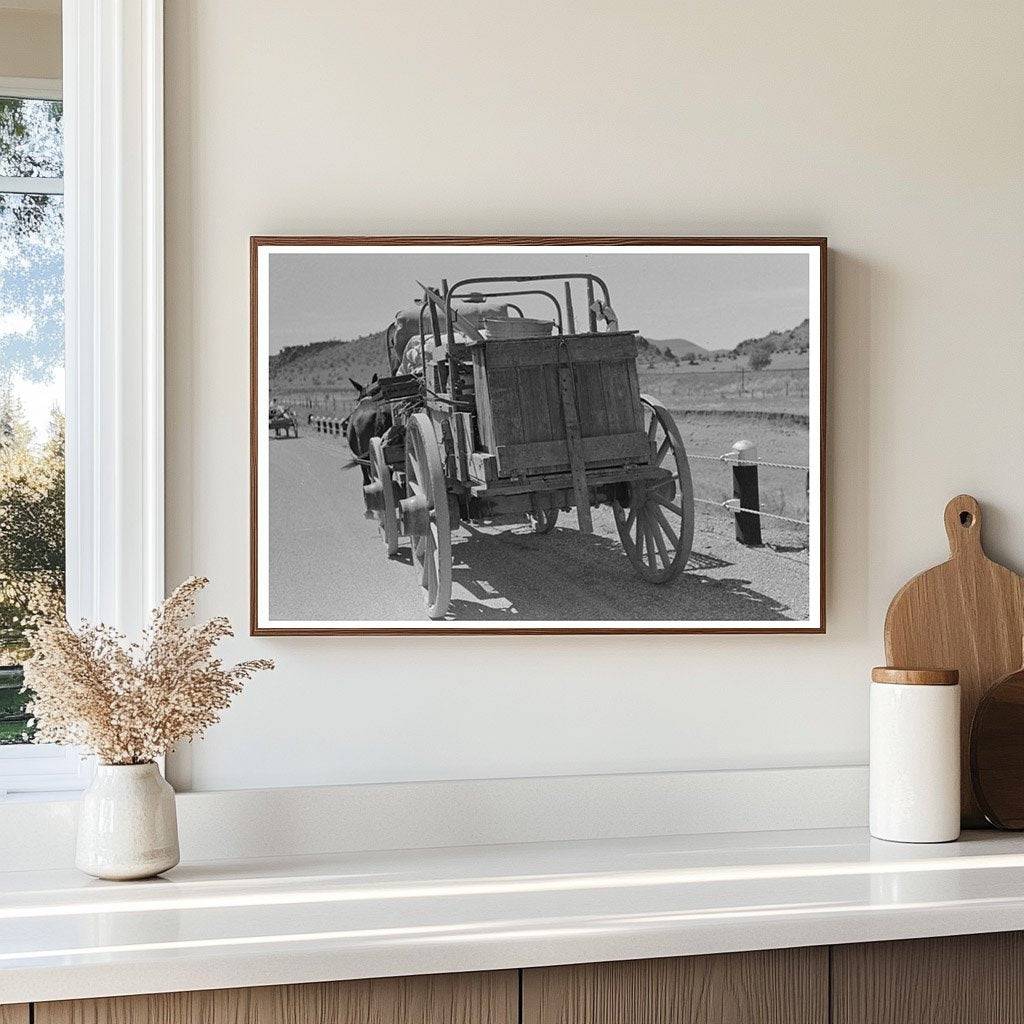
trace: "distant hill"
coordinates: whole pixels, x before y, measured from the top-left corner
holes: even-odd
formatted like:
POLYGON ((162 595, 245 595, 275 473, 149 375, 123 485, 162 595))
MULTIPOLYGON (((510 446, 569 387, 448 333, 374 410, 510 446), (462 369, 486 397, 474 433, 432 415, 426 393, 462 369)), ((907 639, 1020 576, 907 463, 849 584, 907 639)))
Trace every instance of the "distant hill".
POLYGON ((270 357, 269 375, 271 391, 293 392, 308 389, 349 388, 348 377, 365 384, 375 372, 385 376, 388 371, 384 330, 365 335, 350 341, 332 339, 301 346, 289 346, 270 357))
POLYGON ((670 353, 681 358, 686 358, 692 354, 700 358, 707 358, 710 354, 708 349, 687 339, 681 338, 673 338, 668 340, 654 339, 645 339, 650 344, 664 353, 670 353))
POLYGON ((752 349, 763 345, 773 352, 786 352, 803 353, 809 351, 809 320, 805 319, 798 326, 786 331, 773 331, 762 337, 747 339, 736 346, 735 353, 741 357, 748 357, 752 349))
POLYGON ((738 365, 746 365, 754 349, 763 349, 771 354, 786 353, 796 356, 805 354, 809 349, 809 321, 806 319, 790 330, 775 330, 763 336, 744 340, 732 349, 719 348, 710 349, 683 338, 665 339, 654 339, 640 338, 641 349, 640 360, 651 369, 669 369, 675 366, 685 367, 698 363, 733 361, 738 365))

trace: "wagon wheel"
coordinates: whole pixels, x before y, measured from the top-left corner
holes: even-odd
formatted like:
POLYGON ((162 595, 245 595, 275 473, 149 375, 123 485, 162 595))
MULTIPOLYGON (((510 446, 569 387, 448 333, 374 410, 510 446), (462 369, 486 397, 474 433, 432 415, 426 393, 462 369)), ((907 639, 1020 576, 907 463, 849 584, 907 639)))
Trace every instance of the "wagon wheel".
POLYGON ((423 413, 417 413, 409 418, 406 435, 406 466, 408 498, 401 502, 416 564, 420 566, 425 605, 430 619, 443 619, 450 605, 452 582, 451 530, 446 485, 435 434, 429 417, 423 413))
POLYGON ((532 525, 533 534, 542 535, 550 533, 554 528, 557 523, 559 516, 559 509, 550 509, 548 510, 536 511, 529 513, 529 518, 532 525))
POLYGON ((670 470, 673 476, 661 482, 642 481, 630 484, 630 500, 628 512, 616 500, 613 509, 621 542, 637 573, 651 583, 666 583, 685 567, 692 548, 694 524, 694 506, 691 474, 683 443, 673 418, 659 401, 649 396, 641 395, 652 464, 670 470))
POLYGON ((383 508, 376 511, 376 516, 385 541, 388 557, 397 554, 399 540, 397 514, 394 485, 391 472, 385 460, 382 440, 378 437, 372 437, 370 441, 370 461, 369 469, 371 480, 380 482, 383 508))

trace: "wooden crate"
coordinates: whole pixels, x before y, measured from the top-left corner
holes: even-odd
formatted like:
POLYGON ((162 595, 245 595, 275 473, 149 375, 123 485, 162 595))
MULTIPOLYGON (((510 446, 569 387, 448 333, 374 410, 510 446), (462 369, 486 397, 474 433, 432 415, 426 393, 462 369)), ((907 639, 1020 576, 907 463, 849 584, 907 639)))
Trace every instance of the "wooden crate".
POLYGON ((473 347, 474 377, 480 439, 485 451, 496 458, 499 478, 565 471, 570 463, 563 394, 564 388, 563 368, 571 368, 571 396, 578 422, 583 459, 587 469, 624 464, 642 464, 649 458, 636 369, 637 342, 634 331, 518 340, 485 340, 473 347))

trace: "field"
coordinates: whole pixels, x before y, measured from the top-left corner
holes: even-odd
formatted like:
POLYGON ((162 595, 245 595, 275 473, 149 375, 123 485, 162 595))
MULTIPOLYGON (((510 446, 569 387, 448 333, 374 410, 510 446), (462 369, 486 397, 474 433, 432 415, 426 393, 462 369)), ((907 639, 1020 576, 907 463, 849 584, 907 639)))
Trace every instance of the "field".
POLYGON ((677 409, 741 413, 745 415, 758 415, 770 418, 781 415, 808 421, 808 369, 806 365, 789 369, 773 368, 762 370, 739 369, 681 372, 639 369, 641 391, 657 396, 667 407, 677 409))
MULTIPOLYGON (((641 360, 640 375, 641 390, 658 398, 674 413, 690 458, 695 497, 719 504, 733 497, 731 468, 720 459, 741 439, 756 445, 759 461, 807 467, 809 463, 809 374, 806 355, 784 353, 785 361, 793 365, 754 370, 742 366, 735 369, 689 368, 672 371, 645 368, 641 360)), ((763 466, 759 468, 760 504, 762 511, 806 522, 808 518, 808 476, 804 471, 763 466)), ((762 521, 762 535, 767 546, 807 549, 808 527, 766 517, 762 521)), ((724 510, 698 502, 697 529, 730 534, 734 531, 734 518, 724 510)))
MULTIPOLYGON (((696 530, 723 536, 735 536, 733 514, 704 502, 721 503, 733 497, 732 473, 729 463, 720 460, 721 455, 728 452, 736 441, 747 440, 757 444, 759 460, 806 466, 808 455, 808 426, 788 420, 737 416, 729 413, 705 415, 673 409, 689 457, 694 487, 696 502, 696 530)), ((808 518, 807 474, 803 471, 762 466, 759 470, 760 504, 762 511, 806 522, 808 518)), ((762 517, 762 535, 765 545, 780 550, 806 551, 808 540, 807 526, 762 517)))

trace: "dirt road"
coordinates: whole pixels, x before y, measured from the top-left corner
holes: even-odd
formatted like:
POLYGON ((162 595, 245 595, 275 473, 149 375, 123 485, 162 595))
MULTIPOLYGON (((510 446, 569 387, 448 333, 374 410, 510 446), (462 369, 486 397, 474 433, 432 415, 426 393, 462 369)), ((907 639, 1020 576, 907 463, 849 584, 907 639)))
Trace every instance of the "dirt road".
MULTIPOLYGON (((698 512, 693 555, 686 571, 669 584, 657 587, 638 580, 620 546, 610 508, 594 510, 595 534, 588 536, 578 532, 575 513, 563 513, 555 530, 545 536, 534 536, 527 525, 492 527, 461 526, 453 535, 454 581, 450 620, 524 623, 533 620, 786 620, 806 617, 808 594, 808 551, 779 548, 748 549, 736 543, 708 513, 698 512)), ((418 571, 411 569, 409 547, 404 545, 394 559, 388 559, 375 522, 364 518, 359 468, 345 468, 351 454, 343 439, 304 431, 301 438, 269 441, 270 519, 270 610, 273 620, 353 621, 424 620, 418 571)))

